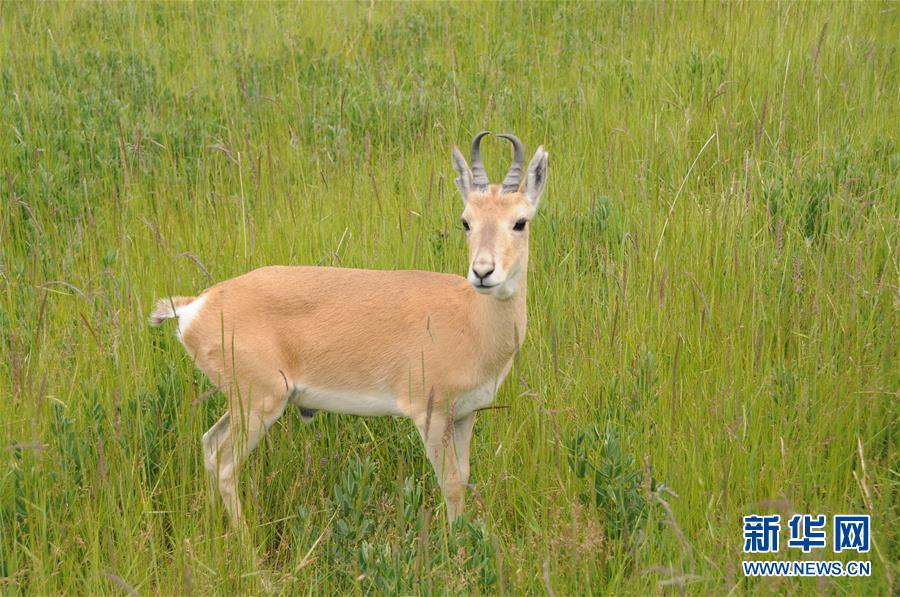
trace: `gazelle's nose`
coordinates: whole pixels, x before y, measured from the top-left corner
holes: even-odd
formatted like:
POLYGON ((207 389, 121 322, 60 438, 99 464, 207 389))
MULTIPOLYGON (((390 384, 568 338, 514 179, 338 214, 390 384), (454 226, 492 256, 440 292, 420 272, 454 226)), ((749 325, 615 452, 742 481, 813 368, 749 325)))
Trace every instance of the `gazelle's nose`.
POLYGON ((472 271, 479 280, 483 280, 492 274, 495 268, 493 262, 486 259, 479 259, 472 263, 472 271))

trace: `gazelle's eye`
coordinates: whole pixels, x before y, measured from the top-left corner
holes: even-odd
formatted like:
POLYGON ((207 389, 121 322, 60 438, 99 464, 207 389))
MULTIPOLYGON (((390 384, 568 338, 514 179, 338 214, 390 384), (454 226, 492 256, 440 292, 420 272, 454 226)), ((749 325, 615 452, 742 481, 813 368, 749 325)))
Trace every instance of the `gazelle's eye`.
POLYGON ((466 232, 470 231, 470 226, 467 220, 463 219, 461 221, 463 228, 466 232))
POLYGON ((513 230, 519 232, 523 231, 526 227, 527 221, 524 217, 515 223, 513 227, 513 230))

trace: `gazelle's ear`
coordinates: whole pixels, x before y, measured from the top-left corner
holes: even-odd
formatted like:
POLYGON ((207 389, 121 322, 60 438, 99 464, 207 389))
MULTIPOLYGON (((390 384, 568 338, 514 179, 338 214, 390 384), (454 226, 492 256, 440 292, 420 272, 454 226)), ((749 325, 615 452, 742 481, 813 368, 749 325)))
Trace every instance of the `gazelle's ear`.
POLYGON ((473 186, 473 175, 465 159, 457 147, 454 146, 452 152, 452 162, 454 170, 458 173, 458 177, 454 180, 461 195, 464 204, 466 203, 470 192, 473 186))
POLYGON ((544 190, 546 182, 548 167, 548 154, 541 145, 537 150, 527 169, 524 185, 524 193, 531 202, 536 209, 541 196, 544 190))

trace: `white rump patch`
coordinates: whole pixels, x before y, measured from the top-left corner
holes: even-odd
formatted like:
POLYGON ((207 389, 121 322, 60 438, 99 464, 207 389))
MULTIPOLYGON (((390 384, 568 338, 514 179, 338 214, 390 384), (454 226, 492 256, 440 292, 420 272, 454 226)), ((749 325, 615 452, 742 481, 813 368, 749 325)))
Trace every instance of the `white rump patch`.
POLYGON ((176 308, 175 313, 178 318, 178 327, 177 334, 179 339, 183 341, 183 336, 202 307, 206 300, 206 296, 201 296, 190 303, 176 308))

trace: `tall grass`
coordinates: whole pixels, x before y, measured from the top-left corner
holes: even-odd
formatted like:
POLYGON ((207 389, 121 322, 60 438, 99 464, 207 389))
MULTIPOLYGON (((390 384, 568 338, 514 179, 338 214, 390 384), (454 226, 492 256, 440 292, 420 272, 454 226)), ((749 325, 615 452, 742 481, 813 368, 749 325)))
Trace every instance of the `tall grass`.
MULTIPOLYGON (((897 7, 894 3, 512 4, 55 4, 3 2, 0 16, 0 590, 11 593, 366 592, 646 593, 680 588, 692 592, 885 593, 898 588, 898 169, 897 7), (517 132, 531 149, 543 142, 551 154, 549 185, 532 233, 528 339, 494 409, 478 416, 467 518, 450 534, 439 493, 410 422, 325 415, 306 426, 291 412, 270 432, 245 469, 240 487, 261 558, 229 531, 221 506, 206 493, 199 439, 224 408, 171 334, 145 325, 153 299, 167 293, 192 294, 215 282, 266 264, 313 264, 464 272, 467 265, 448 153, 481 129, 517 132), (871 513, 873 520, 872 577, 863 579, 744 579, 741 516, 762 513, 871 513)), ((484 153, 493 179, 508 165, 508 145, 488 140, 484 153)))

